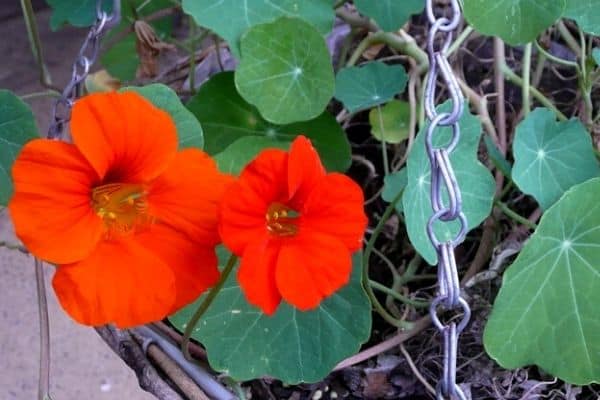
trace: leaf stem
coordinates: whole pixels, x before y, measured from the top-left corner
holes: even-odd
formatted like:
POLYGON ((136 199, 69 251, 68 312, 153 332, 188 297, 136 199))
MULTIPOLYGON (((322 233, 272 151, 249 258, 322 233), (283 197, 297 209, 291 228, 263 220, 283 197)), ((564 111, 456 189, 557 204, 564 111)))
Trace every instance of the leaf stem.
POLYGON ((40 362, 39 367, 38 400, 46 400, 50 399, 50 342, 49 323, 48 308, 45 285, 43 267, 43 262, 35 257, 35 271, 36 287, 38 303, 40 338, 40 362))
POLYGON ((29 40, 34 58, 39 68, 40 78, 40 83, 45 87, 50 88, 54 88, 50 74, 44 61, 40 37, 32 5, 31 0, 21 0, 21 6, 29 40))
POLYGON ((37 92, 35 92, 20 96, 21 99, 24 100, 32 99, 40 97, 60 97, 61 93, 53 89, 48 89, 48 90, 37 92))
POLYGON ((559 20, 557 24, 557 28, 562 37, 565 41, 569 48, 577 55, 581 54, 582 50, 574 37, 570 32, 562 20, 559 20))
POLYGON ((522 72, 524 85, 523 83, 522 88, 522 111, 524 118, 529 114, 531 107, 530 98, 531 78, 530 80, 531 67, 532 43, 525 44, 522 65, 522 72))
POLYGON ((538 40, 534 40, 534 43, 538 52, 542 54, 549 60, 553 62, 564 66, 576 68, 578 70, 580 69, 578 64, 575 62, 563 59, 555 56, 546 51, 537 41, 538 40))
POLYGON ((498 208, 506 215, 515 221, 523 225, 524 225, 533 230, 537 229, 537 225, 509 208, 506 204, 496 199, 495 203, 498 208))
POLYGON ((381 139, 382 155, 384 174, 386 176, 388 176, 390 172, 389 169, 389 163, 387 151, 387 147, 385 137, 385 130, 384 126, 383 121, 381 106, 377 104, 377 111, 379 122, 381 133, 381 139))
POLYGON ((399 301, 417 308, 425 308, 429 307, 430 302, 426 301, 421 301, 409 298, 390 288, 378 282, 373 280, 369 280, 369 285, 373 288, 378 290, 390 296, 399 301))
POLYGON ((403 191, 400 191, 387 207, 373 231, 368 241, 363 254, 363 260, 362 279, 365 290, 375 309, 388 323, 400 329, 409 329, 412 327, 412 323, 402 320, 400 320, 391 315, 383 306, 376 297, 373 288, 370 284, 369 271, 369 259, 374 247, 375 242, 382 231, 386 222, 393 212, 394 212, 396 203, 402 198, 403 191))
POLYGON ((199 306, 188 323, 185 329, 181 345, 182 351, 185 357, 189 360, 192 358, 189 352, 189 347, 191 336, 200 319, 211 305, 223 286, 235 266, 238 258, 232 254, 226 264, 216 285, 211 289, 206 297, 199 306))
MULTIPOLYGON (((538 90, 534 87, 530 86, 529 90, 533 96, 543 105, 553 111, 561 121, 565 121, 569 119, 561 112, 556 107, 551 101, 538 90)), ((502 71, 507 79, 512 83, 522 87, 524 83, 523 79, 516 74, 504 63, 501 67, 502 71)))

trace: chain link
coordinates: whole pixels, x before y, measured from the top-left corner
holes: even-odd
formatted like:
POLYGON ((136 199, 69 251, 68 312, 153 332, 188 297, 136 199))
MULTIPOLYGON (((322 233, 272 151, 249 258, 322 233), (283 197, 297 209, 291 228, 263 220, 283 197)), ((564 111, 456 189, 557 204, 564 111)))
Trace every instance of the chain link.
POLYGON ((71 110, 75 100, 81 94, 81 85, 85 80, 89 73, 91 66, 96 62, 100 47, 100 41, 105 32, 120 22, 120 0, 113 0, 113 9, 110 15, 103 11, 102 6, 102 0, 97 0, 96 5, 96 21, 91 27, 82 45, 72 66, 72 71, 70 80, 64 88, 60 96, 55 102, 52 109, 52 121, 47 136, 48 138, 53 139, 60 138, 66 125, 70 121, 71 115, 71 110))
POLYGON ((454 250, 464 239, 467 231, 467 221, 462 209, 462 196, 450 158, 460 139, 460 130, 459 121, 464 109, 464 100, 456 78, 447 58, 447 53, 453 38, 453 33, 460 23, 461 12, 458 0, 450 0, 451 17, 436 17, 434 7, 435 0, 426 0, 426 11, 430 24, 427 46, 430 66, 425 93, 425 111, 430 124, 425 133, 425 145, 431 168, 431 205, 433 214, 428 221, 426 229, 430 240, 436 250, 438 258, 438 276, 439 288, 437 297, 431 302, 430 313, 434 325, 443 336, 443 375, 436 387, 436 399, 456 398, 466 400, 466 396, 456 382, 456 370, 458 338, 469 322, 471 312, 468 304, 461 296, 454 250), (451 239, 442 241, 436 236, 434 225, 439 222, 459 221, 459 232, 451 239), (451 105, 450 112, 438 112, 435 106, 437 84, 439 80, 445 85, 451 105), (459 322, 452 321, 446 324, 441 321, 437 313, 440 308, 457 311, 457 317, 463 314, 459 322), (451 128, 451 136, 445 145, 436 147, 434 143, 434 137, 439 134, 442 127, 451 128))

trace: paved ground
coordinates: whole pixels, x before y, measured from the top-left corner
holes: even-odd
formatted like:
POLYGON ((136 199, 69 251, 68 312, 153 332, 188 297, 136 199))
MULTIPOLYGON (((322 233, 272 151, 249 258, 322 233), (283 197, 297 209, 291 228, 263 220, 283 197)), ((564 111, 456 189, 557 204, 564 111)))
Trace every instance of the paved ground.
MULTIPOLYGON (((52 360, 52 394, 54 400, 149 400, 154 398, 139 389, 134 375, 91 329, 80 326, 70 320, 61 310, 51 289, 49 289, 52 360)), ((39 337, 33 263, 33 258, 15 251, 0 249, 0 372, 0 400, 34 400, 37 393, 39 337)), ((31 54, 23 21, 19 18, 9 18, 11 5, 6 5, 7 0, 1 0, 0 23, 0 88, 7 88, 21 95, 39 91, 38 76, 31 54)), ((45 57, 55 82, 60 86, 64 85, 70 73, 70 65, 85 32, 76 30, 66 30, 52 34, 48 27, 48 10, 38 12, 40 32, 44 42, 45 57)), ((50 100, 38 99, 29 102, 33 109, 42 133, 47 129, 49 120, 50 100)), ((0 240, 16 241, 7 215, 0 215, 0 240)), ((52 267, 47 267, 47 283, 51 279, 52 267)))

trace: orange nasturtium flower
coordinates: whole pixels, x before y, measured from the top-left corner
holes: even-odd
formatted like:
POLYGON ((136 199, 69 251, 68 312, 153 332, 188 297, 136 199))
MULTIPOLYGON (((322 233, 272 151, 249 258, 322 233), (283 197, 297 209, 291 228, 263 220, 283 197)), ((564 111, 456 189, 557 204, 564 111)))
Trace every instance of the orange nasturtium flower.
POLYGON ((215 163, 202 151, 194 149, 177 151, 178 142, 176 129, 171 117, 135 92, 91 94, 75 103, 72 113, 71 130, 73 144, 39 138, 26 144, 17 158, 12 170, 15 192, 9 204, 9 210, 18 236, 33 254, 44 260, 58 265, 52 284, 63 308, 78 322, 94 326, 111 323, 126 327, 159 320, 190 302, 219 279, 214 247, 219 241, 217 227, 217 206, 229 178, 217 171, 215 163))
POLYGON ((242 172, 239 180, 228 187, 219 208, 219 231, 224 244, 235 254, 242 257, 237 277, 241 287, 248 301, 268 314, 274 313, 282 299, 301 310, 307 310, 317 307, 322 300, 346 284, 350 278, 352 266, 351 253, 359 250, 367 221, 363 208, 363 194, 361 188, 349 178, 339 173, 326 173, 317 153, 307 138, 299 136, 292 144, 289 152, 272 149, 261 152, 242 172))

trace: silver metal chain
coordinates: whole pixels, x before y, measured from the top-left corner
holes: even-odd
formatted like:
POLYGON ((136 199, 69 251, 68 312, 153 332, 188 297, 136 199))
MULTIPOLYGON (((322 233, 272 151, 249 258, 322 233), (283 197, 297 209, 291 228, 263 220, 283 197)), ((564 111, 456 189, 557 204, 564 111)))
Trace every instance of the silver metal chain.
POLYGON ((48 132, 47 137, 51 139, 60 138, 63 132, 65 125, 70 121, 71 115, 71 110, 75 100, 81 93, 81 85, 85 80, 89 73, 91 66, 96 62, 100 47, 100 41, 105 32, 120 22, 120 0, 113 0, 113 9, 110 15, 103 11, 102 6, 102 0, 97 0, 96 5, 96 21, 91 27, 82 45, 72 66, 72 72, 70 80, 63 90, 60 97, 55 101, 52 111, 52 121, 48 132))
POLYGON ((451 17, 436 16, 434 8, 435 0, 426 0, 426 13, 431 25, 429 30, 427 48, 430 66, 425 91, 425 109, 429 124, 426 131, 425 144, 431 168, 431 203, 433 214, 427 224, 427 233, 432 244, 436 250, 438 258, 438 277, 439 289, 438 294, 431 304, 430 313, 433 323, 443 336, 443 375, 436 388, 436 399, 456 398, 466 400, 466 396, 456 382, 456 370, 458 338, 469 321, 471 312, 468 304, 461 296, 454 250, 465 238, 467 229, 467 221, 462 209, 462 200, 461 193, 449 155, 456 147, 460 138, 459 120, 463 112, 464 102, 457 80, 447 58, 447 52, 453 38, 453 33, 458 26, 461 18, 461 12, 458 0, 450 0, 451 17), (445 222, 458 221, 460 225, 459 231, 453 239, 444 241, 438 239, 433 227, 439 221, 445 222), (435 105, 438 79, 447 87, 451 108, 449 112, 437 112, 435 105), (439 133, 441 127, 451 127, 452 135, 448 143, 439 147, 434 146, 434 136, 439 133), (439 307, 449 311, 457 311, 457 317, 461 318, 458 324, 453 317, 448 323, 443 323, 438 316, 439 307), (446 194, 447 201, 443 200, 446 194))

